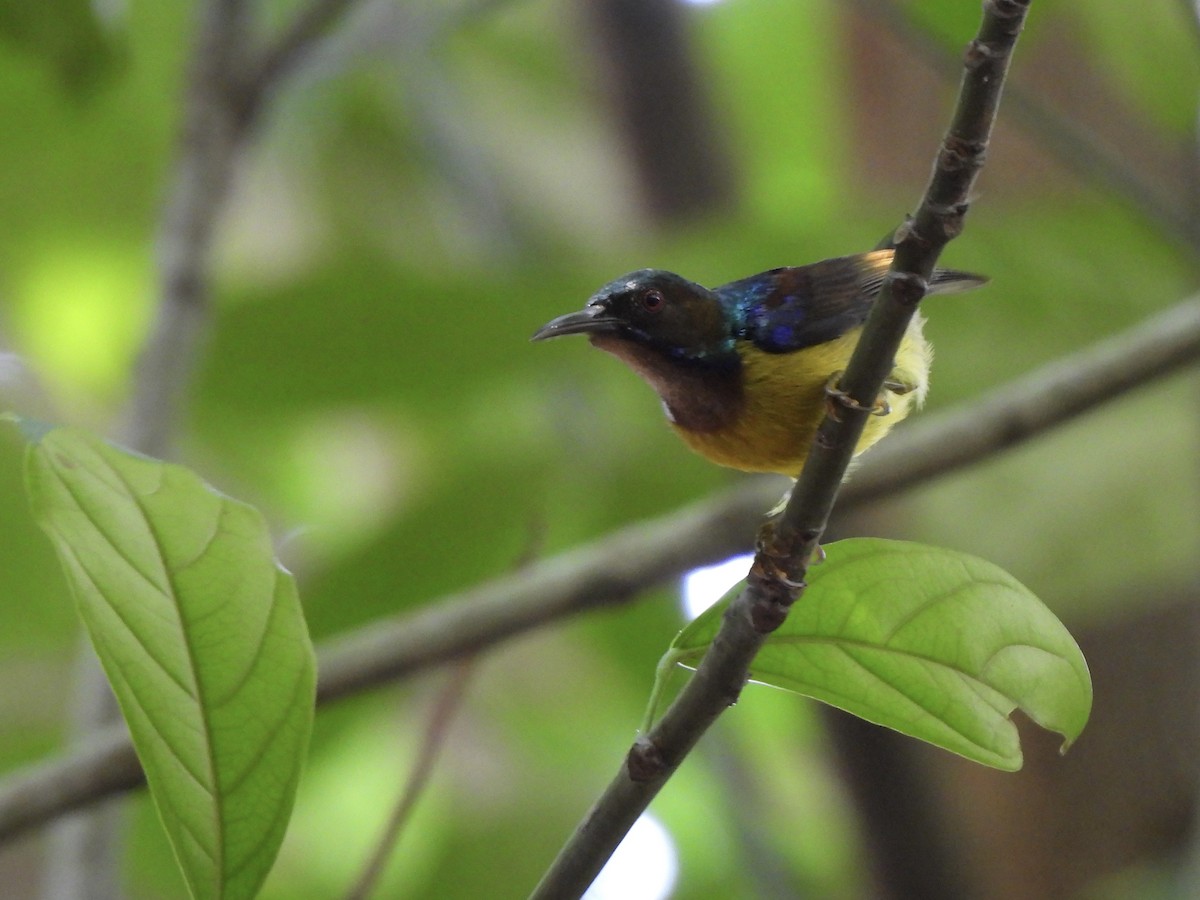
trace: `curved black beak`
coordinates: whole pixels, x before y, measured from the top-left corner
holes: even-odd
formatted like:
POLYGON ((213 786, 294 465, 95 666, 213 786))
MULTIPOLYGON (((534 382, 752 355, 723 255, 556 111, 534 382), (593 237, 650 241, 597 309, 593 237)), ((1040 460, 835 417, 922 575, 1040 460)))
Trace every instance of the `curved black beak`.
POLYGON ((618 331, 621 322, 611 315, 603 304, 588 305, 583 310, 557 317, 540 328, 532 335, 531 340, 536 341, 567 335, 584 333, 589 334, 618 331))

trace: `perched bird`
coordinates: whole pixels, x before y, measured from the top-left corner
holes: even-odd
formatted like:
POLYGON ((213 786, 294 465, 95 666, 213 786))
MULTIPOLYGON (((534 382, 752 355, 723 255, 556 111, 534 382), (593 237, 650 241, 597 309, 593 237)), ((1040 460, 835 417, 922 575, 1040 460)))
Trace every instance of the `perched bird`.
MULTIPOLYGON (((828 385, 846 366, 893 257, 893 250, 880 250, 794 267, 777 268, 709 290, 668 271, 643 269, 614 280, 593 295, 583 310, 556 318, 532 335, 535 341, 571 334, 587 334, 592 344, 624 361, 658 393, 671 426, 692 449, 715 463, 747 471, 798 475, 826 408, 828 385)), ((918 313, 904 337, 875 416, 870 417, 855 453, 863 452, 924 400, 932 352, 922 332, 923 320, 918 313)), ((979 286, 987 279, 959 271, 937 269, 928 285, 930 294, 958 292, 979 286)))

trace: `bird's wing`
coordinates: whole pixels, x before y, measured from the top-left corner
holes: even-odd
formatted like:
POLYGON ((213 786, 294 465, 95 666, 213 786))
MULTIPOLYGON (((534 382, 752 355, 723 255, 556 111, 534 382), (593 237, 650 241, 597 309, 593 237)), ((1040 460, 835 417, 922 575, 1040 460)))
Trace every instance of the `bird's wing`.
POLYGON ((806 266, 774 269, 716 288, 715 292, 738 324, 737 337, 751 341, 761 349, 773 353, 786 353, 833 340, 863 323, 879 290, 891 259, 891 250, 827 260, 806 266))

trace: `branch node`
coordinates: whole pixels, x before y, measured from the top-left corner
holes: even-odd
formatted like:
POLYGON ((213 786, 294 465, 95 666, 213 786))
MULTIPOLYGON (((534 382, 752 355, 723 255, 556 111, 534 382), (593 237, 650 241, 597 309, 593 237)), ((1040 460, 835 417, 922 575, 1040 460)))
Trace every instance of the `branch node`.
POLYGON ((807 586, 804 580, 808 560, 820 537, 820 532, 809 530, 800 532, 778 528, 775 520, 768 520, 761 528, 758 535, 756 554, 747 578, 752 597, 747 613, 751 625, 758 634, 769 634, 782 625, 791 607, 807 586))
POLYGON ((913 215, 906 213, 903 222, 898 226, 893 234, 890 247, 894 248, 904 242, 914 238, 916 235, 914 219, 913 215))
POLYGON ((807 585, 803 580, 792 580, 782 570, 771 567, 760 568, 756 563, 748 577, 748 583, 756 589, 748 611, 749 620, 756 633, 764 635, 772 633, 782 625, 795 601, 807 585))
POLYGON ((1016 31, 1020 31, 1020 26, 1023 22, 1028 10, 1031 0, 985 0, 985 16, 990 14, 1000 19, 1016 20, 1018 24, 1016 31))
MULTIPOLYGON (((891 294, 893 299, 906 306, 915 307, 924 297, 929 289, 926 279, 914 273, 892 271, 885 277, 891 286, 891 294)), ((886 415, 886 409, 882 412, 874 413, 880 415, 886 415)), ((879 401, 884 403, 886 408, 886 401, 879 401)))
POLYGON ((964 54, 964 65, 967 70, 975 70, 984 65, 993 63, 1004 58, 1007 54, 1006 50, 976 38, 969 43, 964 54))
POLYGON ((958 172, 981 168, 985 160, 987 145, 987 140, 969 140, 953 134, 947 134, 937 158, 937 168, 947 172, 958 172))
MULTIPOLYGON (((909 215, 904 223, 897 229, 895 237, 895 246, 899 247, 905 244, 913 245, 919 253, 924 254, 932 247, 934 242, 925 235, 917 223, 916 217, 909 215)), ((920 212, 928 212, 928 205, 920 212)))
POLYGON ((644 736, 639 736, 628 752, 626 762, 627 772, 632 782, 639 783, 648 782, 659 778, 667 771, 669 767, 662 755, 660 748, 654 743, 644 736))

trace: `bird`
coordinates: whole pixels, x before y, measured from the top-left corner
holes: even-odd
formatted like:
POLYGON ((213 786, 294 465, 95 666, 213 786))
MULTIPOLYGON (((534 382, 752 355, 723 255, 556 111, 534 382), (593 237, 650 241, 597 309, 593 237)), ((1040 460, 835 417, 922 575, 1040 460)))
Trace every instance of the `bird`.
MULTIPOLYGON (((894 250, 882 249, 791 267, 776 268, 709 289, 663 269, 638 269, 610 282, 593 294, 582 310, 557 317, 534 332, 532 341, 584 333, 594 346, 619 358, 657 392, 670 426, 692 450, 716 464, 745 471, 798 475, 829 403, 830 393, 846 366, 893 259, 894 250)), ((919 311, 906 331, 880 397, 855 449, 856 456, 875 443, 926 399, 932 354, 919 311)), ((986 277, 950 269, 935 269, 928 283, 928 294, 954 294, 983 285, 986 277)))

